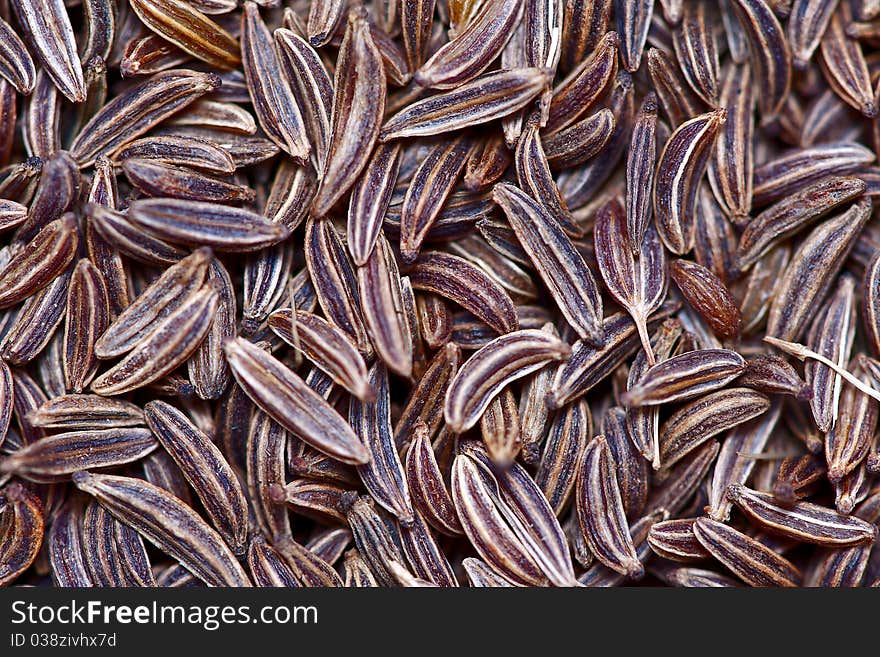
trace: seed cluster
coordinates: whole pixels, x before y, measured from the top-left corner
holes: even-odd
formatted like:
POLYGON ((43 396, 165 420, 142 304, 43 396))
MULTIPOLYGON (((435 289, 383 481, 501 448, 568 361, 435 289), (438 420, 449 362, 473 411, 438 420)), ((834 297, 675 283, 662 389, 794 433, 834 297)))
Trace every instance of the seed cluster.
POLYGON ((683 586, 880 586, 880 550, 873 551, 880 522, 880 231, 871 202, 879 193, 880 3, 871 0, 179 0, 10 0, 0 16, 0 584, 76 586, 683 586))

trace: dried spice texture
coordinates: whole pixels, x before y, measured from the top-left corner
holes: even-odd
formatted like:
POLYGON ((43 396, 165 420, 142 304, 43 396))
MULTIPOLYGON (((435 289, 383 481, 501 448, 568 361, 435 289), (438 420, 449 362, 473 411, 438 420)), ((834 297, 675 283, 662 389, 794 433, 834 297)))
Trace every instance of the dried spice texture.
POLYGON ((604 587, 867 586, 878 582, 880 351, 880 116, 880 2, 874 0, 145 0, 13 0, 0 4, 0 586, 604 587))

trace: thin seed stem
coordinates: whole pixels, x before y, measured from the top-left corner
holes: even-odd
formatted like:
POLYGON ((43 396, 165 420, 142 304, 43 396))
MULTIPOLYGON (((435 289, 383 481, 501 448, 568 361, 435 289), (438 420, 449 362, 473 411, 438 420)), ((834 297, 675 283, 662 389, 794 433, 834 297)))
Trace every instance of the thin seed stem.
POLYGON ((821 362, 833 370, 849 383, 865 394, 880 402, 880 392, 861 381, 848 371, 829 359, 811 350, 805 346, 797 343, 793 343, 770 336, 766 336, 763 340, 802 361, 808 358, 821 362))

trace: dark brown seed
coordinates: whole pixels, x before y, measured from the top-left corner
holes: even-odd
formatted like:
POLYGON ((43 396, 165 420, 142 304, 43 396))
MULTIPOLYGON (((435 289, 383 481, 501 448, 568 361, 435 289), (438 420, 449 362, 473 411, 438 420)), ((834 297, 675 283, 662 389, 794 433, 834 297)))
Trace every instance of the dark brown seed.
POLYGON ((188 374, 197 396, 203 399, 218 399, 231 382, 231 375, 222 350, 224 342, 235 335, 236 302, 235 291, 229 274, 218 260, 214 260, 209 267, 208 282, 219 292, 218 307, 207 335, 187 363, 188 374))
POLYGON ((649 482, 648 462, 640 455, 629 429, 626 412, 622 407, 613 406, 606 411, 602 420, 601 433, 605 436, 616 465, 616 474, 626 515, 631 522, 641 517, 647 501, 649 482))
POLYGON ((462 258, 441 252, 432 251, 421 254, 409 272, 410 281, 415 289, 432 293, 448 299, 458 304, 484 321, 500 333, 508 333, 517 329, 518 323, 513 302, 503 288, 480 269, 462 258))
POLYGON ((47 539, 50 565, 55 586, 70 587, 93 587, 93 581, 86 565, 82 543, 83 501, 80 496, 67 502, 56 515, 49 528, 47 539))
MULTIPOLYGON (((546 425, 550 418, 550 411, 546 402, 554 371, 553 364, 549 364, 536 373, 527 378, 521 393, 518 411, 520 422, 522 445, 521 451, 524 462, 530 465, 537 463, 540 457, 540 446, 545 437, 546 425)), ((552 324, 548 323, 541 329, 553 335, 558 336, 558 332, 552 324)))
POLYGON ((567 0, 564 4, 564 14, 562 31, 560 68, 564 71, 568 71, 574 68, 580 62, 584 60, 586 55, 594 50, 596 45, 601 37, 606 31, 612 8, 612 0, 601 0, 585 3, 578 0, 567 0))
POLYGON ((335 529, 327 529, 316 531, 305 547, 314 555, 331 565, 335 564, 341 558, 343 553, 351 542, 352 536, 350 531, 344 527, 340 527, 335 529))
POLYGON ((121 163, 130 158, 155 160, 166 164, 184 166, 220 175, 233 173, 236 166, 227 151, 209 141, 192 137, 167 135, 146 137, 131 142, 114 154, 115 163, 121 163))
MULTIPOLYGON (((850 359, 856 328, 856 312, 855 281, 851 276, 845 276, 840 279, 837 288, 820 309, 807 335, 807 346, 842 367, 846 366, 850 359)), ((816 425, 822 432, 829 432, 837 420, 843 383, 841 376, 823 363, 811 360, 804 365, 805 378, 814 393, 810 403, 816 425)))
POLYGON ((283 487, 286 477, 286 451, 296 439, 281 426, 264 413, 256 410, 249 419, 244 458, 250 506, 254 513, 254 519, 261 530, 278 547, 292 539, 290 520, 287 510, 278 494, 278 489, 283 487))
POLYGON ((348 419, 370 456, 369 462, 356 468, 362 481, 376 502, 393 514, 405 525, 413 522, 414 514, 404 471, 392 433, 388 373, 380 363, 371 368, 369 375, 369 383, 376 395, 374 400, 367 402, 352 399, 349 405, 348 419))
POLYGON ((740 311, 733 296, 713 272, 693 262, 679 259, 672 262, 670 270, 671 276, 687 301, 700 315, 718 337, 722 339, 738 338, 741 330, 742 320, 740 311))
POLYGON ((808 454, 798 457, 788 457, 781 462, 773 489, 773 495, 781 506, 788 506, 816 491, 823 482, 827 474, 827 470, 824 460, 812 454, 808 454))
POLYGON ((767 328, 767 335, 789 341, 796 341, 803 335, 807 324, 816 312, 818 303, 833 282, 862 227, 870 215, 871 203, 867 198, 855 203, 848 211, 823 223, 811 232, 801 245, 786 270, 770 309, 767 328))
POLYGON ((351 11, 347 30, 341 46, 335 73, 332 116, 326 168, 313 205, 314 212, 319 215, 325 215, 354 183, 368 161, 377 138, 384 113, 386 79, 380 56, 371 36, 365 10, 357 8, 351 11))
POLYGON ((656 162, 657 95, 651 92, 644 99, 632 131, 626 166, 626 223, 629 245, 634 255, 639 254, 653 211, 651 193, 656 162))
MULTIPOLYGON (((453 314, 453 328, 452 339, 462 350, 476 350, 483 347, 498 336, 496 331, 470 313, 463 311, 453 314)), ((540 329, 554 318, 546 310, 538 306, 518 306, 516 313, 520 328, 540 329)))
POLYGON ((191 490, 187 481, 180 469, 168 453, 162 449, 158 449, 145 458, 141 464, 144 474, 144 478, 151 483, 167 491, 189 506, 193 504, 191 490))
POLYGON ((727 217, 737 226, 742 226, 748 221, 751 210, 754 169, 753 141, 755 96, 750 66, 741 65, 729 68, 720 93, 719 105, 727 110, 727 119, 716 141, 714 152, 708 167, 708 178, 716 199, 727 217))
POLYGON ((131 352, 112 368, 95 379, 90 388, 94 393, 104 395, 118 395, 149 384, 174 370, 188 358, 204 339, 211 327, 218 303, 218 292, 207 286, 194 295, 182 306, 155 325, 150 333, 139 342, 131 352))
POLYGON ((680 25, 672 33, 674 50, 682 71, 691 87, 710 107, 717 106, 719 101, 719 56, 713 17, 706 15, 706 4, 702 2, 685 3, 680 25))
POLYGON ((125 77, 132 77, 142 75, 149 75, 184 64, 190 60, 190 55, 156 34, 150 33, 145 35, 132 38, 127 42, 119 64, 120 73, 125 77))
POLYGON ((31 413, 43 405, 48 401, 47 396, 33 378, 21 369, 12 370, 13 380, 13 409, 20 431, 19 446, 26 445, 46 436, 48 432, 34 424, 31 420, 31 413))
POLYGON ((326 318, 348 334, 363 354, 369 354, 372 350, 360 308, 358 296, 356 273, 349 260, 342 240, 331 221, 310 217, 306 224, 305 243, 305 252, 309 275, 320 305, 326 318))
MULTIPOLYGON (((652 552, 647 541, 647 537, 651 526, 659 520, 665 519, 669 514, 665 511, 659 511, 642 517, 632 525, 629 533, 640 561, 644 564, 651 556, 652 552)), ((605 587, 618 586, 626 581, 626 577, 601 563, 593 563, 578 579, 580 584, 587 587, 605 587)))
POLYGON ((355 588, 376 588, 380 586, 370 569, 369 566, 360 554, 357 549, 353 549, 346 552, 344 564, 345 586, 355 588))
POLYGON ((591 550, 599 561, 616 572, 636 579, 642 576, 644 571, 629 532, 611 453, 604 436, 597 436, 587 446, 581 458, 576 499, 581 529, 591 550))
POLYGON ((181 49, 208 64, 223 69, 233 69, 241 63, 241 52, 238 40, 192 5, 178 0, 133 0, 131 7, 144 24, 154 32, 181 49))
POLYGON ((415 81, 420 85, 427 88, 447 89, 457 87, 479 75, 495 59, 510 36, 516 22, 521 15, 522 5, 515 0, 487 0, 466 27, 457 33, 455 37, 436 52, 415 74, 415 81))
POLYGON ((318 482, 306 479, 300 479, 289 483, 280 490, 275 483, 270 489, 270 495, 280 499, 283 495, 283 500, 287 505, 303 515, 314 518, 318 522, 325 523, 329 520, 334 523, 346 523, 346 518, 340 510, 344 505, 346 491, 344 487, 325 482, 318 482))
POLYGON ((667 581, 673 585, 678 587, 695 588, 723 588, 738 587, 742 585, 739 582, 731 578, 713 571, 695 568, 679 568, 667 574, 667 581))
POLYGON ((22 223, 27 217, 28 210, 26 206, 11 200, 0 200, 0 230, 3 230, 14 227, 22 223))
POLYGON ((567 207, 551 174, 548 163, 538 131, 538 118, 536 114, 528 120, 520 135, 515 154, 516 169, 520 187, 541 205, 553 216, 570 237, 577 238, 583 236, 583 229, 576 224, 567 207))
POLYGON ((450 493, 442 475, 429 439, 428 428, 423 422, 417 422, 406 458, 406 476, 413 504, 432 527, 445 534, 455 536, 463 533, 450 493))
POLYGON ((788 150, 754 169, 753 207, 763 207, 801 190, 827 177, 851 174, 872 163, 875 158, 874 153, 860 144, 844 141, 839 141, 806 148, 788 150))
POLYGON ((5 308, 16 304, 49 285, 72 261, 78 245, 78 229, 76 219, 72 214, 68 213, 61 218, 49 223, 0 270, 0 308, 5 308))
POLYGON ((106 245, 106 250, 113 249, 117 257, 121 254, 147 264, 173 264, 187 255, 186 251, 165 241, 146 233, 134 225, 127 216, 110 208, 95 204, 86 206, 89 222, 89 230, 106 245))
POLYGON ((538 290, 529 272, 497 251, 486 241, 476 236, 468 236, 459 239, 449 245, 449 250, 478 266, 488 275, 499 283, 510 295, 513 301, 533 301, 537 296, 538 290))
POLYGON ((610 293, 631 315, 636 325, 649 365, 653 365, 655 361, 647 329, 647 319, 663 302, 666 291, 666 262, 662 243, 653 227, 647 229, 634 248, 628 231, 626 213, 621 203, 615 199, 602 206, 596 215, 594 227, 595 253, 601 275, 610 293))
POLYGON ((741 273, 736 264, 736 237, 730 220, 724 214, 709 189, 705 185, 700 188, 697 208, 696 237, 694 247, 694 254, 696 262, 713 273, 727 286, 731 286, 733 281, 739 278, 741 273))
POLYGON ((853 18, 848 3, 843 3, 833 13, 822 36, 820 45, 822 70, 829 85, 841 99, 869 118, 875 117, 878 110, 868 66, 860 44, 846 35, 846 28, 853 18))
POLYGON ((241 338, 236 338, 226 343, 224 349, 235 378, 251 399, 276 421, 290 431, 316 448, 344 462, 358 464, 369 462, 369 455, 351 428, 327 402, 309 388, 301 378, 259 347, 241 338))
POLYGON ((86 93, 82 69, 77 51, 74 32, 65 6, 61 0, 43 0, 36 2, 15 0, 12 4, 16 17, 35 53, 56 86, 73 104, 85 101, 86 93))
POLYGON ((343 386, 359 399, 369 399, 375 395, 367 379, 367 368, 362 356, 351 342, 347 335, 319 316, 303 311, 297 311, 294 316, 289 309, 281 309, 269 315, 268 322, 273 331, 289 344, 302 352, 336 382, 343 386))
POLYGON ((0 462, 0 470, 16 473, 25 478, 40 482, 53 480, 58 477, 65 477, 82 470, 115 466, 136 461, 153 451, 158 444, 149 429, 135 428, 108 429, 97 431, 79 431, 56 434, 36 441, 15 451, 12 455, 0 462))
POLYGON ((790 49, 779 21, 773 13, 765 0, 730 0, 730 6, 737 17, 742 28, 749 48, 751 63, 758 87, 762 91, 758 95, 758 103, 763 120, 768 121, 780 110, 790 90, 792 74, 792 58, 790 49))
POLYGON ((254 191, 250 188, 232 183, 183 167, 179 167, 145 159, 130 158, 123 161, 122 169, 131 184, 146 195, 156 197, 168 197, 178 199, 229 204, 250 202, 254 200, 254 191))
POLYGON ((34 562, 42 546, 45 526, 43 506, 40 499, 19 482, 13 482, 0 491, 0 508, 4 509, 0 523, 2 534, 0 553, 0 585, 5 586, 12 582, 34 562))
POLYGON ((652 48, 647 52, 648 71, 660 104, 663 108, 672 127, 676 127, 704 112, 704 106, 682 77, 681 73, 672 56, 664 50, 652 48))
POLYGON ((651 527, 648 536, 648 542, 652 550, 662 557, 673 561, 688 562, 704 560, 711 556, 698 540, 693 531, 694 518, 670 520, 657 523, 651 527))
POLYGON ((749 387, 768 394, 786 394, 794 396, 801 400, 812 399, 813 391, 789 362, 779 356, 769 355, 761 355, 746 361, 745 371, 737 380, 738 385, 749 387))
POLYGON ((814 51, 818 48, 821 39, 826 30, 837 3, 824 0, 799 0, 792 6, 792 13, 787 24, 787 32, 795 67, 802 70, 807 67, 814 51))
POLYGON ((98 361, 94 347, 99 337, 104 334, 109 322, 110 307, 107 286, 101 273, 89 260, 83 259, 77 265, 71 278, 68 290, 64 337, 64 349, 63 356, 64 374, 67 390, 76 393, 81 393, 95 375, 98 367, 98 361))
POLYGON ((459 586, 451 566, 436 539, 432 531, 421 516, 416 510, 412 523, 400 525, 400 538, 404 553, 416 576, 428 583, 418 585, 423 586, 431 585, 445 587, 454 587, 459 586))
POLYGON ((662 404, 691 398, 722 387, 740 375, 745 367, 745 361, 738 353, 723 349, 707 349, 687 352, 659 363, 649 369, 639 383, 627 391, 620 399, 626 404, 634 406, 662 404))
POLYGON ((390 117, 382 127, 380 141, 385 142, 402 138, 440 134, 488 122, 508 115, 524 107, 546 88, 549 83, 547 72, 536 68, 512 68, 488 73, 460 86, 454 90, 414 102, 390 117))
POLYGON ((706 518, 700 518, 694 524, 693 530, 698 540, 709 553, 749 585, 754 586, 779 586, 788 587, 799 586, 802 574, 788 561, 757 541, 726 525, 706 518))
POLYGON ((47 286, 26 300, 17 313, 14 321, 0 344, 0 355, 11 364, 21 366, 33 360, 46 346, 52 338, 64 314, 67 291, 70 279, 69 271, 57 277, 47 286))
POLYGON ((314 196, 317 186, 316 174, 311 166, 300 167, 294 164, 292 160, 285 160, 278 169, 265 204, 263 215, 275 222, 283 224, 290 230, 295 230, 307 216, 309 206, 314 196))
POLYGON ((159 73, 111 100, 82 128, 70 147, 71 155, 82 165, 88 165, 101 153, 112 153, 139 137, 164 119, 195 101, 199 97, 215 89, 221 84, 216 74, 182 70, 159 73))
POLYGON ((579 165, 599 154, 610 142, 616 126, 616 119, 613 112, 608 109, 601 109, 595 113, 582 119, 568 127, 542 139, 548 164, 552 170, 560 170, 579 165))
POLYGON ((181 411, 162 401, 154 401, 147 404, 144 408, 146 422, 163 447, 172 457, 197 494, 213 524, 236 554, 245 553, 248 525, 246 500, 239 481, 231 467, 208 437, 191 423, 181 411))
MULTIPOLYGON (((627 433, 633 444, 646 461, 650 462, 655 470, 660 468, 659 443, 659 407, 631 407, 626 410, 627 433)), ((652 348, 658 360, 663 361, 670 357, 682 337, 683 329, 678 320, 666 320, 661 324, 652 337, 652 348)), ((650 366, 646 351, 640 351, 630 366, 627 382, 627 390, 639 383, 650 366)), ((617 431, 605 431, 605 435, 614 444, 614 437, 617 431)))
POLYGON ((220 536, 212 529, 190 508, 163 490, 141 480, 124 477, 78 472, 74 477, 74 485, 93 496, 119 520, 130 525, 160 549, 176 559, 201 580, 210 585, 219 586, 250 586, 250 580, 220 536))
POLYGON ((683 255, 693 247, 695 236, 695 201, 700 182, 707 167, 716 137, 726 120, 726 110, 720 109, 694 118, 685 122, 674 131, 666 143, 657 163, 653 194, 655 215, 659 233, 664 243, 674 254, 683 255))
POLYGON ((464 186, 471 191, 478 191, 497 181, 501 177, 512 160, 511 154, 502 135, 495 135, 487 139, 482 140, 472 149, 465 168, 464 186))
POLYGON ((565 359, 570 352, 568 345, 552 335, 536 330, 519 330, 497 338, 471 356, 458 371, 447 390, 444 412, 447 424, 451 430, 460 433, 476 424, 494 397, 510 382, 536 371, 549 361, 565 359))
POLYGON ((258 534, 252 538, 248 548, 247 559, 252 578, 256 586, 267 587, 299 587, 300 585, 293 570, 288 566, 283 556, 274 548, 270 545, 262 535, 258 534))
POLYGON ((867 188, 866 183, 857 177, 845 176, 839 177, 829 176, 778 202, 764 211, 749 222, 740 238, 737 254, 737 263, 740 268, 746 269, 771 249, 773 245, 806 227, 825 214, 862 194, 867 188))
POLYGON ((660 460, 664 467, 668 467, 710 438, 761 415, 769 409, 771 403, 769 398, 761 393, 744 388, 731 388, 711 393, 680 407, 668 417, 660 429, 660 460))
MULTIPOLYGON (((865 270, 864 279, 862 285, 862 306, 861 310, 869 342, 874 354, 880 356, 880 252, 871 258, 865 270)), ((844 280, 852 284, 852 279, 848 278, 844 280)))
POLYGON ((67 152, 61 151, 45 161, 38 186, 28 212, 28 218, 16 232, 16 238, 20 240, 30 240, 50 221, 59 217, 72 208, 79 194, 81 180, 77 165, 67 152))
POLYGON ((353 186, 348 210, 347 235, 348 248, 356 266, 365 265, 376 244, 382 225, 383 216, 391 200, 398 174, 401 157, 401 149, 399 144, 382 145, 377 148, 363 174, 353 186))
POLYGON ((2 446, 7 433, 13 409, 13 384, 12 373, 8 364, 4 361, 0 361, 0 437, 0 446, 2 446))
POLYGON ((261 126, 268 136, 294 159, 302 163, 308 158, 309 143, 301 110, 285 77, 277 75, 279 65, 271 33, 261 18, 256 3, 246 2, 242 13, 241 48, 244 70, 252 102, 261 126))
POLYGON ((20 94, 28 95, 34 88, 36 74, 33 61, 24 44, 20 38, 6 21, 0 21, 0 44, 0 74, 11 83, 20 94))
POLYGON ((291 233, 285 226, 270 221, 261 215, 242 209, 222 206, 204 202, 165 198, 137 200, 131 204, 128 217, 137 226, 149 233, 173 243, 180 243, 195 246, 205 246, 222 251, 240 252, 257 250, 284 240, 291 233))
POLYGON ((831 547, 846 547, 874 541, 878 530, 871 524, 859 519, 841 514, 821 506, 805 502, 797 502, 790 506, 780 506, 772 495, 755 491, 739 484, 735 484, 728 487, 727 495, 750 519, 776 533, 802 541, 831 547))
POLYGON ((183 303, 201 288, 209 265, 213 257, 210 249, 202 248, 197 250, 170 268, 144 290, 141 294, 108 328, 99 338, 95 346, 95 351, 99 358, 110 358, 121 355, 129 351, 152 330, 157 320, 162 320, 180 308, 183 303))
POLYGON ((422 244, 433 223, 436 219, 446 199, 459 178, 471 150, 471 142, 462 135, 450 141, 440 142, 427 153, 409 183, 401 209, 401 231, 400 246, 401 256, 405 262, 412 263, 417 257, 422 244))
MULTIPOLYGON (((627 358, 638 350, 639 342, 635 325, 629 315, 618 313, 607 317, 603 323, 603 330, 606 337, 602 347, 596 348, 583 341, 578 341, 573 345, 570 357, 558 368, 546 401, 549 409, 557 409, 588 391, 610 374, 627 358)), ((650 329, 654 322, 663 319, 673 312, 674 306, 664 306, 651 318, 650 329)))
POLYGON ((602 314, 602 302, 592 274, 581 256, 553 216, 517 187, 504 183, 495 186, 493 196, 508 217, 518 237, 567 320, 581 337, 596 345, 603 343, 602 314))
POLYGON ((257 125, 252 115, 247 111, 232 103, 201 98, 197 100, 179 113, 165 121, 165 126, 173 126, 172 130, 177 127, 192 128, 242 135, 254 135, 257 129, 257 125))
POLYGON ((417 70, 424 61, 431 35, 432 23, 435 6, 435 0, 420 0, 412 3, 402 3, 400 8, 401 34, 406 55, 406 60, 410 70, 417 70))
POLYGON ((559 131, 573 123, 596 103, 604 90, 617 73, 617 53, 620 40, 616 32, 609 32, 602 37, 595 50, 574 70, 554 88, 551 101, 547 111, 547 119, 544 128, 548 135, 559 131))
POLYGON ((395 427, 395 442, 401 447, 411 440, 410 434, 415 431, 419 421, 425 423, 429 437, 435 434, 443 421, 443 407, 447 388, 458 370, 461 360, 461 348, 454 343, 450 342, 443 346, 433 358, 415 385, 395 427))
POLYGON ((633 73, 639 69, 644 46, 647 40, 654 9, 654 0, 615 0, 615 11, 618 29, 621 35, 621 57, 627 70, 633 73))
POLYGON ((24 116, 23 133, 23 138, 25 149, 28 155, 43 158, 52 158, 61 148, 61 138, 59 125, 61 118, 58 89, 44 70, 40 69, 36 76, 33 92, 30 96, 24 116))
POLYGON ((480 419, 480 426, 483 442, 493 462, 500 467, 509 467, 518 454, 521 447, 519 419, 516 404, 516 400, 510 388, 505 388, 500 394, 493 399, 480 419))
POLYGON ((436 295, 428 294, 416 296, 416 304, 418 316, 419 332, 429 348, 436 350, 441 348, 450 339, 452 332, 452 315, 444 300, 436 295))
POLYGON ((556 586, 571 586, 574 580, 574 574, 566 539, 557 518, 534 481, 522 467, 515 463, 503 470, 494 465, 482 445, 473 441, 467 441, 459 444, 461 454, 455 460, 468 459, 479 467, 483 490, 489 494, 499 512, 504 517, 545 576, 556 586))
POLYGON ((743 318, 743 335, 753 335, 763 324, 772 301, 776 282, 785 270, 792 252, 788 244, 783 244, 770 251, 756 262, 748 276, 743 282, 744 290, 741 294, 740 308, 743 318))
MULTIPOLYGON (((847 385, 841 394, 839 414, 836 422, 827 433, 825 443, 825 453, 828 466, 828 477, 831 482, 837 484, 860 466, 868 454, 877 425, 879 408, 877 400, 863 393, 851 385, 847 385)), ((868 390, 872 390, 875 380, 860 363, 852 372, 856 379, 866 385, 868 390)))
POLYGON ((672 468, 662 482, 655 486, 649 493, 648 503, 645 513, 656 512, 660 510, 665 510, 672 515, 678 514, 693 497, 698 488, 705 478, 719 451, 719 443, 710 440, 697 449, 672 468))
POLYGON ((298 105, 308 128, 307 132, 313 151, 317 171, 322 174, 325 169, 331 130, 331 117, 333 98, 333 82, 318 54, 305 40, 289 29, 279 28, 274 31, 274 39, 279 64, 282 72, 295 96, 298 105))

